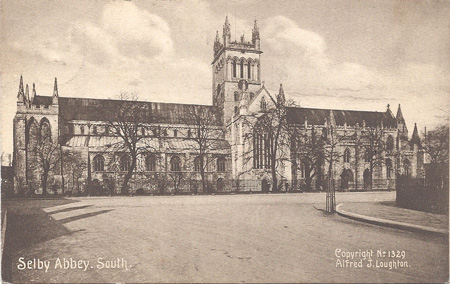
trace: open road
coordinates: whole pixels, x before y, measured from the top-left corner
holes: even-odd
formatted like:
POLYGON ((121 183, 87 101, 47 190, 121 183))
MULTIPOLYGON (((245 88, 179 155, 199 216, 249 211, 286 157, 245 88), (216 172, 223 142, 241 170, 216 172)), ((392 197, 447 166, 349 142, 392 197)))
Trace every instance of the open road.
MULTIPOLYGON (((354 282, 358 283, 389 282, 448 282, 448 239, 436 236, 381 227, 350 220, 335 214, 329 215, 324 212, 325 194, 321 193, 292 194, 191 196, 73 198, 59 200, 39 200, 7 201, 2 204, 8 209, 7 257, 9 274, 13 282, 203 282, 354 282), (371 259, 373 266, 368 268, 369 260, 355 255, 353 260, 364 267, 340 267, 345 261, 344 252, 360 251, 374 251, 371 259), (75 268, 55 267, 58 262, 71 259, 78 261, 75 268), (402 263, 405 267, 375 267, 376 260, 380 264, 402 263), (36 269, 39 260, 48 262, 49 269, 36 269), (21 260, 32 260, 31 269, 21 267, 21 260), (109 262, 118 258, 118 268, 105 268, 109 262), (392 251, 400 253, 398 258, 386 256, 392 251), (385 257, 377 256, 378 251, 387 253, 385 257)), ((337 202, 354 202, 391 201, 395 199, 395 192, 378 192, 374 193, 337 193, 337 202)))

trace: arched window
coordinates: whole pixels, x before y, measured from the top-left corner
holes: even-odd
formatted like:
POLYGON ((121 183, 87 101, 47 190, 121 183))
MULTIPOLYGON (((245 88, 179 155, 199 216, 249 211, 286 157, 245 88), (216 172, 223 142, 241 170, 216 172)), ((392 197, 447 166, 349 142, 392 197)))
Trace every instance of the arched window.
POLYGON ((350 151, 347 147, 347 149, 345 149, 343 159, 344 157, 344 162, 350 162, 350 151))
POLYGON ((367 148, 364 154, 364 162, 370 162, 370 152, 367 148))
POLYGON ((28 130, 26 139, 26 143, 32 145, 36 143, 39 138, 40 133, 39 135, 40 130, 39 129, 39 125, 35 119, 33 118, 32 117, 29 121, 28 126, 28 130))
POLYGON ((305 178, 306 176, 306 163, 303 159, 300 163, 300 177, 305 178))
POLYGON ((235 78, 236 78, 236 71, 237 73, 236 66, 236 62, 237 61, 233 60, 232 65, 232 77, 235 78))
POLYGON ((162 134, 163 136, 167 136, 168 134, 167 129, 163 129, 162 134))
POLYGON ((386 148, 388 151, 392 151, 394 148, 394 140, 392 136, 390 134, 389 137, 388 136, 386 144, 386 148))
POLYGON ((187 134, 190 139, 192 137, 192 133, 191 129, 188 129, 187 134))
POLYGON ((147 155, 145 161, 145 165, 146 171, 155 171, 156 169, 156 159, 154 155, 147 155))
POLYGON ((241 60, 240 65, 240 78, 244 78, 244 62, 245 61, 241 60))
POLYGON ((174 137, 177 137, 177 130, 176 129, 172 132, 174 133, 174 137))
POLYGON ((194 171, 199 172, 201 171, 200 158, 198 157, 197 156, 194 160, 194 171))
POLYGON ((236 116, 237 115, 239 114, 239 109, 236 105, 234 108, 234 112, 236 116))
POLYGON ((251 64, 252 63, 248 62, 247 67, 247 77, 250 81, 251 77, 251 64))
POLYGON ((129 170, 130 162, 130 158, 128 154, 125 154, 121 156, 120 161, 120 170, 123 171, 127 171, 129 170))
POLYGON ((146 131, 145 127, 142 127, 141 132, 142 132, 142 136, 146 136, 146 131))
POLYGON ((40 138, 43 143, 51 143, 51 129, 49 121, 45 118, 44 117, 41 121, 40 126, 40 138))
POLYGON ((261 133, 262 131, 256 128, 253 135, 253 165, 255 169, 260 169, 269 168, 271 165, 271 154, 272 144, 273 140, 272 140, 270 135, 263 133, 261 133))
POLYGON ((408 176, 411 174, 411 164, 409 160, 407 159, 405 159, 403 165, 404 170, 404 174, 408 176))
POLYGON ((181 171, 181 161, 179 157, 177 156, 173 156, 170 161, 171 169, 171 171, 181 171))
POLYGON ((252 92, 250 92, 250 100, 253 100, 254 96, 254 93, 252 92))
POLYGON ((263 97, 260 102, 260 106, 261 110, 266 110, 267 108, 267 104, 264 97, 263 97))
POLYGON ((97 127, 95 124, 93 127, 93 134, 96 135, 97 133, 97 127))
POLYGON ((80 127, 80 132, 83 136, 84 134, 84 127, 82 124, 80 127))
POLYGON ((96 155, 93 160, 93 164, 94 172, 104 171, 104 163, 105 161, 103 156, 101 155, 96 155))
POLYGON ((386 177, 389 178, 387 179, 392 178, 392 172, 393 174, 392 165, 392 161, 390 159, 386 159, 386 177))
POLYGON ((234 92, 234 99, 235 101, 239 101, 240 99, 239 92, 235 91, 237 92, 234 92))
POLYGON ((225 158, 223 157, 219 157, 217 160, 217 171, 220 172, 225 172, 226 169, 225 164, 225 158))

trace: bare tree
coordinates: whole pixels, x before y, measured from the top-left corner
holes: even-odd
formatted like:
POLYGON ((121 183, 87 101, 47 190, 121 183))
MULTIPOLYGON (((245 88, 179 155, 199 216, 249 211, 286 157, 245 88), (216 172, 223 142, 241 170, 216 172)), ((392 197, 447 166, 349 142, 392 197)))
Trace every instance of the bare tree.
POLYGON ((80 154, 72 151, 63 151, 62 158, 63 166, 65 171, 68 171, 71 176, 72 186, 71 190, 69 190, 69 192, 73 192, 76 184, 78 188, 79 177, 80 178, 81 178, 83 174, 83 173, 87 168, 87 162, 83 159, 82 158, 80 154))
POLYGON ((32 169, 41 173, 41 184, 43 191, 43 195, 47 195, 47 189, 49 173, 61 165, 60 162, 61 161, 60 146, 57 141, 52 141, 51 136, 40 136, 37 140, 31 150, 34 156, 34 162, 31 166, 32 169))
POLYGON ((173 184, 174 192, 174 194, 178 194, 180 191, 181 190, 184 179, 184 173, 180 171, 172 171, 168 173, 168 175, 170 178, 173 184))
POLYGON ((362 130, 361 135, 362 142, 365 148, 364 159, 369 162, 369 185, 371 189, 373 185, 373 174, 374 168, 380 166, 384 163, 382 154, 384 149, 384 143, 383 138, 385 133, 382 125, 378 125, 375 127, 366 127, 362 130))
POLYGON ((197 166, 201 176, 203 193, 206 192, 207 188, 205 172, 206 172, 208 165, 216 159, 212 154, 220 145, 219 141, 223 139, 224 135, 222 127, 215 127, 220 118, 219 116, 218 109, 204 106, 189 106, 185 112, 180 116, 185 117, 186 125, 187 123, 189 128, 184 135, 184 139, 190 140, 195 142, 196 147, 195 147, 197 166))
POLYGON ((120 160, 127 165, 122 165, 121 169, 126 171, 121 188, 121 194, 128 194, 128 183, 137 167, 137 162, 139 158, 149 153, 156 151, 155 147, 151 145, 148 137, 159 135, 159 127, 152 125, 155 115, 148 103, 138 102, 138 98, 136 94, 121 93, 117 102, 112 100, 111 105, 104 106, 105 112, 104 116, 106 120, 108 131, 112 131, 114 138, 111 139, 111 143, 107 145, 107 150, 124 155, 129 155, 129 159, 120 160))
POLYGON ((449 129, 448 125, 439 125, 434 129, 430 131, 424 135, 424 140, 422 144, 425 152, 430 156, 431 163, 438 164, 449 164, 449 129))
POLYGON ((278 182, 279 168, 281 164, 289 159, 287 151, 289 148, 289 133, 287 119, 287 107, 295 105, 293 101, 286 101, 282 87, 282 85, 275 101, 272 97, 272 100, 274 107, 262 110, 263 113, 252 114, 247 118, 245 123, 250 130, 245 139, 251 139, 253 140, 262 139, 263 141, 265 157, 263 163, 265 168, 269 169, 272 177, 272 191, 277 192, 280 190, 278 182))
MULTIPOLYGON (((340 135, 329 119, 328 123, 328 127, 323 129, 323 136, 324 142, 323 155, 324 161, 326 161, 328 166, 327 173, 327 180, 326 203, 326 210, 331 213, 335 212, 336 207, 335 192, 335 182, 333 178, 333 170, 336 162, 343 156, 339 150, 338 152, 338 147, 346 137, 346 133, 344 131, 343 135, 340 135)), ((331 113, 330 117, 333 115, 331 113)))
POLYGON ((293 163, 292 166, 297 170, 304 172, 305 176, 306 189, 311 191, 312 180, 320 173, 324 158, 324 141, 321 134, 318 134, 314 126, 313 126, 309 132, 307 129, 302 129, 297 126, 289 127, 289 134, 291 150, 291 155, 293 159, 293 163))

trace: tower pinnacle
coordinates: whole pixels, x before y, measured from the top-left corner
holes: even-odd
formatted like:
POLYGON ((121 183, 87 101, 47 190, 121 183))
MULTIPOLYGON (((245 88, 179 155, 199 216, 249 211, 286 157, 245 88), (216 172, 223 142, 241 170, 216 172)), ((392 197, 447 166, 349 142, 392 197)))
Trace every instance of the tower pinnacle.
POLYGON ((219 52, 222 47, 222 44, 221 44, 218 31, 216 31, 216 36, 214 42, 214 56, 219 52))
POLYGON ((19 89, 17 97, 18 101, 23 101, 24 99, 24 95, 23 78, 21 74, 20 78, 19 89))
POLYGON ((259 29, 257 25, 257 20, 254 21, 254 26, 252 32, 252 42, 254 43, 257 41, 255 40, 260 40, 259 29))
POLYGON ((35 99, 36 95, 35 83, 33 83, 33 88, 32 92, 31 103, 33 103, 35 99))
POLYGON ((25 97, 25 103, 28 107, 30 102, 29 88, 27 83, 26 85, 25 94, 24 99, 25 97))
POLYGON ((223 28, 223 32, 224 44, 228 43, 231 39, 231 37, 230 24, 228 20, 228 16, 226 16, 225 22, 223 28))
POLYGON ((284 105, 285 101, 285 96, 282 84, 280 84, 279 92, 277 96, 277 104, 280 105, 284 105))
POLYGON ((401 107, 399 103, 398 108, 398 109, 396 117, 398 123, 405 123, 404 116, 403 118, 401 107))
POLYGON ((57 78, 55 78, 54 87, 53 97, 52 100, 52 104, 58 104, 58 99, 59 97, 57 83, 57 78))

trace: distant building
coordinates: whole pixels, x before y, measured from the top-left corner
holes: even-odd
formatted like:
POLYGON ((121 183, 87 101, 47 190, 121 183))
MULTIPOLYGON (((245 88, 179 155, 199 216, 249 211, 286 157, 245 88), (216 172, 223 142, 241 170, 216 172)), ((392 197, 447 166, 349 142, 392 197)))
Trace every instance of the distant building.
MULTIPOLYGON (((217 32, 214 44, 214 58, 212 62, 212 106, 143 102, 133 102, 148 111, 153 119, 142 122, 159 131, 141 132, 147 145, 157 145, 152 153, 140 158, 138 167, 130 181, 130 189, 151 193, 180 191, 191 192, 200 187, 200 180, 195 139, 192 133, 194 126, 185 119, 185 114, 194 109, 214 113, 215 119, 208 122, 208 127, 219 133, 213 146, 208 151, 209 162, 206 173, 209 192, 217 192, 237 190, 268 191, 272 183, 269 165, 274 162, 279 163, 277 167, 278 182, 290 190, 304 189, 306 180, 312 172, 302 167, 307 153, 300 146, 291 148, 293 141, 283 144, 284 149, 280 161, 271 161, 269 143, 263 132, 257 133, 249 126, 248 122, 262 117, 277 105, 280 100, 285 101, 283 87, 275 97, 268 92, 261 80, 261 54, 259 29, 255 20, 250 42, 241 36, 239 41, 231 41, 230 24, 226 18, 221 38, 217 32), (174 171, 182 176, 180 185, 169 177, 174 171)), ((84 192, 92 184, 109 186, 117 192, 128 166, 128 154, 113 151, 107 147, 118 137, 110 131, 104 109, 115 110, 128 102, 117 100, 107 100, 59 97, 56 78, 52 97, 37 95, 34 83, 31 96, 27 84, 25 90, 21 76, 19 87, 16 115, 14 119, 14 152, 15 190, 23 189, 30 190, 38 194, 42 192, 42 167, 35 166, 39 158, 34 150, 40 137, 47 137, 56 144, 58 153, 70 153, 77 159, 68 162, 61 158, 51 170, 49 183, 60 191, 84 192)), ((339 137, 332 173, 337 189, 348 190, 394 189, 396 176, 402 174, 417 176, 423 172, 420 140, 415 126, 411 141, 408 137, 408 130, 399 105, 396 117, 388 107, 384 112, 320 109, 286 106, 286 122, 289 129, 297 129, 299 135, 312 138, 333 135, 339 137), (368 135, 374 130, 380 134, 380 146, 376 163, 372 163, 367 153, 371 142, 368 135)), ((311 179, 311 191, 323 188, 329 162, 324 159, 314 167, 315 174, 311 179)))

